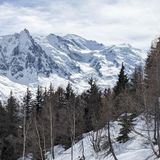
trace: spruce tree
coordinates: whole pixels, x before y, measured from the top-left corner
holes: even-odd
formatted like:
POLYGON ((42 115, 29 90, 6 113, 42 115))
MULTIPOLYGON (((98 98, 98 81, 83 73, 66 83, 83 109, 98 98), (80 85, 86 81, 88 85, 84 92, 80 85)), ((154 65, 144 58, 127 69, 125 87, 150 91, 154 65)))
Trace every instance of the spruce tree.
POLYGON ((136 67, 132 75, 131 74, 131 78, 129 84, 129 94, 132 100, 132 110, 136 111, 138 113, 142 113, 140 112, 144 111, 145 107, 144 106, 144 83, 143 74, 143 70, 141 66, 137 67, 136 67))
POLYGON ((32 103, 31 105, 32 101, 30 100, 32 100, 32 96, 30 91, 28 87, 27 90, 26 94, 23 99, 24 107, 25 110, 26 108, 26 113, 25 111, 26 115, 26 120, 28 120, 30 116, 32 107, 32 103))
POLYGON ((7 114, 4 108, 4 105, 3 107, 1 101, 0 104, 0 139, 2 139, 5 135, 6 137, 6 114, 7 114))
POLYGON ((137 67, 136 67, 132 75, 130 81, 130 85, 129 83, 130 87, 129 88, 131 91, 137 93, 135 92, 139 89, 142 89, 143 77, 143 70, 141 66, 137 67))
POLYGON ((122 62, 122 66, 120 72, 118 76, 118 80, 116 86, 114 88, 114 98, 113 96, 114 102, 115 112, 115 116, 117 116, 121 115, 118 121, 119 121, 119 125, 121 125, 121 127, 118 138, 117 139, 118 142, 123 143, 127 142, 129 139, 129 134, 131 131, 133 125, 132 118, 128 112, 129 112, 130 103, 129 86, 129 80, 126 74, 125 73, 125 68, 122 62))
POLYGON ((123 92, 126 88, 128 83, 128 78, 126 73, 125 75, 125 68, 122 62, 122 66, 120 72, 118 76, 118 80, 115 87, 114 86, 114 91, 116 96, 123 92))
POLYGON ((64 88, 58 87, 56 92, 55 93, 55 111, 56 109, 55 114, 56 136, 55 143, 57 143, 57 142, 62 144, 63 145, 67 148, 70 146, 70 138, 68 134, 68 131, 70 127, 68 124, 68 108, 67 108, 68 106, 66 98, 66 90, 62 89, 64 88))
POLYGON ((18 108, 19 108, 18 103, 17 103, 15 98, 13 97, 12 92, 11 92, 10 96, 7 102, 6 109, 6 123, 5 121, 6 127, 6 134, 4 138, 3 139, 3 145, 0 159, 3 160, 17 160, 19 156, 19 152, 21 152, 20 147, 21 149, 21 146, 19 142, 20 141, 18 133, 19 125, 18 108))
POLYGON ((15 98, 13 96, 11 91, 10 95, 9 99, 8 99, 6 107, 7 111, 7 129, 8 135, 12 135, 16 136, 17 134, 18 124, 19 120, 18 113, 18 109, 19 107, 17 102, 15 98))
POLYGON ((73 92, 73 90, 70 83, 69 82, 66 88, 66 99, 69 100, 75 96, 73 92))
POLYGON ((133 114, 124 113, 124 114, 120 116, 119 121, 119 125, 123 126, 122 127, 120 130, 119 135, 117 138, 117 141, 121 143, 125 143, 126 142, 130 139, 129 134, 132 130, 132 128, 134 125, 134 121, 135 115, 133 114))
POLYGON ((70 83, 69 82, 66 88, 66 110, 68 122, 68 132, 71 143, 71 159, 73 159, 73 146, 75 142, 75 138, 76 126, 76 114, 75 99, 75 95, 72 88, 70 83))
POLYGON ((36 105, 35 103, 36 107, 36 112, 39 113, 42 111, 43 97, 42 90, 40 86, 39 85, 37 89, 36 100, 36 105))
POLYGON ((102 106, 101 101, 101 92, 98 87, 96 83, 97 82, 92 79, 94 78, 91 78, 88 82, 88 83, 90 86, 91 87, 87 90, 86 95, 86 99, 87 105, 85 110, 86 124, 86 131, 90 131, 90 130, 99 128, 100 127, 99 124, 100 126, 99 122, 100 118, 101 104, 102 106))

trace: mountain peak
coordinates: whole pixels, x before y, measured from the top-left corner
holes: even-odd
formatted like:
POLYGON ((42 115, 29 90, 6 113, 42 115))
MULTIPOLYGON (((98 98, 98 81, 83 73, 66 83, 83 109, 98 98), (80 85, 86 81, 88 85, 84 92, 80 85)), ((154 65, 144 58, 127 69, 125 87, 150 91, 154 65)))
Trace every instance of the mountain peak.
POLYGON ((32 45, 33 41, 33 39, 28 30, 26 28, 20 32, 19 36, 19 40, 20 48, 23 49, 28 48, 28 46, 32 45))
POLYGON ((27 33, 29 33, 29 29, 28 31, 25 27, 23 31, 27 33))
POLYGON ((20 35, 26 35, 30 37, 30 33, 29 32, 26 28, 20 32, 20 35))

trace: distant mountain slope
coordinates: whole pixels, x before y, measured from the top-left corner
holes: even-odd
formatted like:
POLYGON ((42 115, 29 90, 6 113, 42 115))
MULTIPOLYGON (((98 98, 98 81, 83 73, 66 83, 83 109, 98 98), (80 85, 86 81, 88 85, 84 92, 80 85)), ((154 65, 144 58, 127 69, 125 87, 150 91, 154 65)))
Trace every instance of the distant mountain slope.
POLYGON ((126 72, 130 74, 136 66, 144 63, 143 51, 135 48, 128 44, 115 45, 111 46, 106 46, 102 44, 95 41, 85 39, 79 36, 71 34, 64 36, 59 36, 52 34, 47 35, 49 36, 31 36, 28 30, 25 29, 19 33, 16 33, 12 35, 2 36, 0 38, 0 86, 4 89, 0 91, 2 95, 1 98, 2 98, 8 95, 11 89, 18 95, 23 95, 27 85, 34 90, 38 84, 45 86, 48 86, 52 82, 54 86, 64 86, 70 81, 73 85, 77 92, 81 92, 88 87, 87 80, 92 77, 98 80, 98 83, 101 88, 112 86, 114 85, 119 71, 122 63, 123 62, 126 68, 126 72))

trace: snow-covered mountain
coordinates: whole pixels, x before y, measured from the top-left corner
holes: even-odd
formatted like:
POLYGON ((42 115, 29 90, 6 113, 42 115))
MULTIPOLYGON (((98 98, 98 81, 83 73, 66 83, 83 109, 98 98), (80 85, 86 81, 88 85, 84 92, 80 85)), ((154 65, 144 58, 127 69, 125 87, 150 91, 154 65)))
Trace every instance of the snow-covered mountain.
POLYGON ((65 36, 59 36, 52 34, 47 35, 49 36, 31 36, 28 30, 25 29, 19 33, 16 33, 12 35, 1 36, 0 39, 0 97, 2 98, 9 95, 10 90, 13 90, 14 94, 18 95, 20 98, 26 90, 27 85, 34 90, 38 84, 39 85, 48 86, 51 82, 55 87, 60 86, 65 86, 68 82, 68 81, 72 83, 77 92, 81 92, 88 87, 87 80, 91 77, 97 79, 98 83, 101 88, 112 86, 115 84, 122 62, 123 62, 126 68, 126 72, 129 74, 134 70, 135 66, 139 65, 144 63, 144 52, 139 49, 137 49, 128 44, 126 44, 107 46, 92 40, 87 40, 79 36, 75 35, 69 34, 65 36))

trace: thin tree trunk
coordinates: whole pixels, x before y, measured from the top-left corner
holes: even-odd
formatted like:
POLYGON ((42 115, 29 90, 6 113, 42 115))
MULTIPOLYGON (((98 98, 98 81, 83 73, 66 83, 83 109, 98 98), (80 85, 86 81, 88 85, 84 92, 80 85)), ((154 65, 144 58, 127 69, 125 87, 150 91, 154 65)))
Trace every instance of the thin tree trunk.
POLYGON ((38 139, 38 143, 40 151, 41 159, 42 160, 44 160, 43 155, 43 150, 42 150, 40 136, 39 131, 37 125, 37 120, 35 118, 35 126, 38 139))
POLYGON ((160 76, 159 69, 159 64, 157 52, 156 53, 157 67, 157 78, 156 76, 157 84, 157 88, 156 86, 157 92, 157 103, 158 101, 157 108, 157 115, 158 113, 157 118, 157 138, 158 152, 158 159, 160 156, 160 129, 159 131, 160 127, 160 116, 159 118, 160 114, 160 104, 159 89, 160 85, 159 84, 159 74, 160 76))
POLYGON ((43 141, 44 153, 46 156, 46 143, 45 134, 44 125, 42 121, 43 129, 43 141))
POLYGON ((49 113, 50 111, 50 134, 51 140, 50 138, 51 142, 50 140, 51 148, 51 153, 52 159, 56 158, 54 156, 54 150, 53 137, 53 115, 52 114, 51 101, 49 105, 49 111, 50 109, 49 113))
POLYGON ((154 138, 156 145, 157 143, 157 110, 155 105, 155 107, 154 120, 154 138))
POLYGON ((158 157, 160 157, 160 110, 159 112, 160 108, 160 99, 158 96, 158 110, 157 123, 157 137, 158 151, 158 157))
POLYGON ((71 160, 73 160, 73 138, 71 138, 72 143, 71 141, 72 144, 71 145, 71 160))
POLYGON ((85 151, 84 148, 83 138, 82 141, 82 159, 84 160, 85 159, 84 152, 85 151))
POLYGON ((75 105, 74 103, 74 107, 73 120, 73 142, 75 145, 75 139, 76 125, 76 118, 75 109, 75 105))
POLYGON ((110 148, 110 150, 114 159, 114 160, 118 160, 115 154, 112 144, 110 134, 110 123, 108 121, 107 125, 108 135, 108 140, 110 148))
MULTIPOLYGON (((74 137, 75 135, 74 135, 74 114, 73 114, 73 124, 71 124, 71 160, 73 160, 73 146, 74 146, 74 137)), ((72 118, 71 119, 72 119, 72 118)), ((72 121, 72 120, 71 120, 72 121)), ((72 122, 71 123, 72 123, 72 122)))
POLYGON ((148 119, 149 110, 148 110, 146 96, 145 92, 144 83, 142 87, 143 87, 142 91, 143 90, 142 94, 143 92, 143 95, 144 107, 146 111, 146 121, 148 134, 149 138, 148 136, 149 143, 150 141, 151 148, 154 154, 158 157, 158 155, 154 147, 151 137, 149 129, 150 128, 149 125, 149 119, 148 121, 149 117, 148 119))
POLYGON ((23 124, 23 156, 22 160, 25 160, 25 154, 26 150, 25 152, 26 148, 26 108, 24 105, 24 111, 23 124))
POLYGON ((71 113, 72 111, 70 119, 71 123, 71 160, 73 160, 74 156, 73 158, 73 151, 74 153, 73 148, 73 147, 75 143, 75 127, 76 123, 75 110, 75 102, 73 102, 73 107, 71 113))

